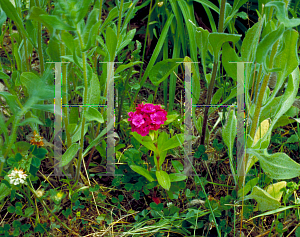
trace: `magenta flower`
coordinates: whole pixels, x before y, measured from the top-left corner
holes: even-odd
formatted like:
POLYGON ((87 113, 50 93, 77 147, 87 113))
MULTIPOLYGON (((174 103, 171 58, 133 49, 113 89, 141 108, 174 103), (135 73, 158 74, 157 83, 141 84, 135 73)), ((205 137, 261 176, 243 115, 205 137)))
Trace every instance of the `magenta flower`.
POLYGON ((129 112, 128 115, 129 115, 128 122, 129 120, 132 127, 132 132, 136 132, 141 135, 143 136, 147 136, 148 135, 150 130, 153 130, 157 131, 159 129, 161 124, 163 124, 167 120, 166 115, 167 117, 167 112, 163 109, 162 109, 160 105, 155 105, 151 104, 147 103, 149 104, 140 104, 136 107, 136 111, 134 112, 129 112))

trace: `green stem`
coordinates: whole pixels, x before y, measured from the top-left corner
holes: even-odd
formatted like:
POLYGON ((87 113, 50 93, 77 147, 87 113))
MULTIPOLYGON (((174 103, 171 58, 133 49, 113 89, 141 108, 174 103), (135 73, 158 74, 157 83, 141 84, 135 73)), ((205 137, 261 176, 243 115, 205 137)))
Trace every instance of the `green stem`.
POLYGON ((79 236, 79 234, 78 234, 71 229, 60 219, 53 213, 52 212, 51 210, 42 199, 40 199, 33 188, 32 189, 29 185, 27 186, 29 189, 42 204, 48 211, 51 215, 53 215, 56 220, 61 224, 69 231, 73 233, 74 235, 79 236))
MULTIPOLYGON (((207 99, 206 104, 209 105, 211 104, 211 101, 213 89, 215 82, 218 64, 218 58, 215 58, 214 61, 213 70, 211 79, 207 93, 207 99)), ((225 9, 226 0, 222 0, 221 3, 220 14, 218 30, 219 33, 223 32, 224 23, 225 9)), ((205 138, 208 116, 208 112, 209 108, 208 105, 205 109, 203 122, 202 131, 201 144, 205 145, 204 144, 205 142, 205 138)))

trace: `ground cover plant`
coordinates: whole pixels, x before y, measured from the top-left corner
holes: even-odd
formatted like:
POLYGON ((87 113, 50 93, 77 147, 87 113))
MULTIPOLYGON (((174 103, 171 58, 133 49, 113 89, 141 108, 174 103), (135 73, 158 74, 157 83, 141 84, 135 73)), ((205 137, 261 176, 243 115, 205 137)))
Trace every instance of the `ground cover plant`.
POLYGON ((300 1, 240 0, 229 1, 183 0, 110 1, 96 0, 0 0, 0 109, 0 236, 226 236, 300 236, 299 190, 300 163, 299 154, 300 124, 299 51, 300 1))

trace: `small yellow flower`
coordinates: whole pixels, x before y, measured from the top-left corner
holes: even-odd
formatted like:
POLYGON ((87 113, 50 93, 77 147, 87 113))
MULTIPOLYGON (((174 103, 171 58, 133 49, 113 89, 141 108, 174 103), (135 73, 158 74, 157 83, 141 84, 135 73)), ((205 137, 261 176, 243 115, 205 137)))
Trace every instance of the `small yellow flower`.
POLYGON ((39 134, 38 135, 36 131, 34 131, 34 134, 31 140, 30 139, 30 144, 40 146, 44 146, 43 140, 43 136, 42 138, 39 134))
POLYGON ((162 7, 164 2, 159 2, 157 3, 159 7, 162 7))

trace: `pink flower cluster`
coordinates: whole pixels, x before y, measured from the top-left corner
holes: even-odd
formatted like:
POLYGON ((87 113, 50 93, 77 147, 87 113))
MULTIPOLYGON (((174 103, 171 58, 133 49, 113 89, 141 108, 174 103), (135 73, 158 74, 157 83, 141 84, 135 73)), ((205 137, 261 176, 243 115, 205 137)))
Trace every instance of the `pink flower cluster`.
POLYGON ((132 132, 136 131, 139 134, 143 136, 147 136, 148 135, 150 130, 154 130, 157 131, 160 127, 160 125, 165 123, 164 122, 167 120, 166 115, 167 117, 167 113, 163 108, 162 110, 161 105, 145 104, 139 104, 136 108, 136 112, 130 112, 128 113, 129 117, 128 121, 130 121, 132 128, 132 132))

